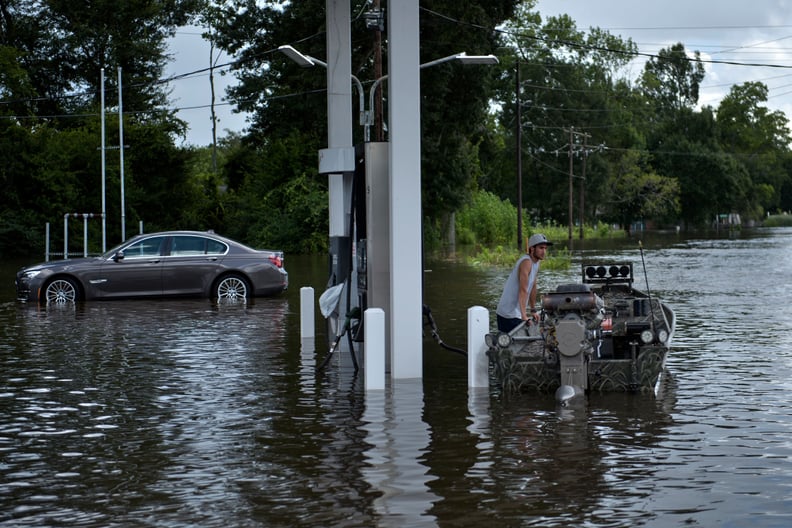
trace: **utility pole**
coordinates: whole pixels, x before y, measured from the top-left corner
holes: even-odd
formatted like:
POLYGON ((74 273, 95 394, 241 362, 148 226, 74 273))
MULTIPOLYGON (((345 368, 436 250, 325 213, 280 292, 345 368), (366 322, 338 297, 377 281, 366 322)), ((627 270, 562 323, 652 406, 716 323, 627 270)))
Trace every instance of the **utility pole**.
POLYGON ((209 73, 210 95, 210 116, 212 127, 212 152, 211 156, 213 173, 217 173, 217 119, 215 111, 215 96, 214 73, 214 68, 216 61, 213 55, 214 53, 214 39, 212 35, 210 42, 209 57, 209 73))
POLYGON ((579 216, 580 220, 579 235, 580 240, 584 240, 584 199, 586 175, 586 168, 588 151, 587 146, 587 140, 590 134, 583 134, 583 160, 580 189, 580 203, 579 216))
POLYGON ((573 159, 574 137, 574 129, 570 126, 569 133, 569 155, 568 200, 568 238, 571 248, 571 244, 573 237, 573 159))
POLYGON ((575 146, 574 144, 576 136, 581 136, 584 138, 583 149, 583 168, 580 195, 580 219, 579 237, 583 239, 584 226, 583 225, 583 203, 587 150, 587 138, 591 136, 586 133, 574 131, 574 126, 568 129, 569 135, 569 141, 568 145, 569 153, 569 179, 568 212, 568 238, 571 246, 573 235, 573 180, 574 176, 573 171, 573 158, 575 146))
MULTIPOLYGON (((377 15, 377 25, 374 31, 374 79, 379 79, 383 76, 382 69, 382 31, 384 31, 384 20, 382 11, 380 5, 380 0, 374 0, 373 5, 373 9, 377 15)), ((374 141, 380 142, 384 140, 383 127, 383 112, 382 97, 375 97, 375 107, 368 110, 374 113, 374 141)), ((377 89, 382 90, 381 86, 377 89)))
POLYGON ((515 130, 516 152, 517 182, 517 212, 518 216, 517 233, 517 246, 518 250, 523 250, 523 223, 522 212, 523 208, 522 199, 522 140, 520 82, 520 63, 518 58, 516 62, 515 102, 516 104, 516 132, 515 130))

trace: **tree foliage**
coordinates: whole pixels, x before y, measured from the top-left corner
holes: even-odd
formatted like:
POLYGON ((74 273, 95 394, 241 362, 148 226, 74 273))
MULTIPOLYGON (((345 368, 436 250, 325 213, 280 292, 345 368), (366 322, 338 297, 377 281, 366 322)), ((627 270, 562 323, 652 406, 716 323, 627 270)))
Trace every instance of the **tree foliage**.
MULTIPOLYGON (((100 67, 105 69, 107 145, 118 145, 117 68, 122 70, 127 235, 142 221, 146 229, 173 228, 214 229, 249 243, 293 251, 324 251, 327 243, 327 181, 317 171, 317 152, 327 146, 327 96, 325 68, 302 68, 276 50, 285 43, 321 60, 327 57, 324 0, 253 2, 246 0, 48 0, 0 0, 0 186, 0 251, 40 252, 45 221, 58 225, 66 212, 98 212, 100 205, 100 67), (192 21, 202 24, 213 47, 236 57, 231 72, 235 79, 227 94, 237 110, 250 114, 248 130, 221 139, 216 150, 176 145, 186 126, 168 106, 168 84, 161 77, 168 60, 167 40, 178 27, 192 21)), ((792 209, 792 160, 787 116, 767 108, 768 88, 759 81, 733 86, 717 107, 699 106, 699 90, 706 76, 699 53, 677 43, 649 58, 639 76, 632 80, 629 68, 639 49, 634 42, 599 28, 583 29, 568 15, 543 18, 534 0, 427 0, 420 3, 420 62, 461 52, 498 55, 497 66, 463 66, 450 62, 421 70, 422 195, 425 235, 435 240, 456 214, 492 207, 493 217, 522 201, 527 222, 564 226, 572 198, 574 223, 608 221, 628 227, 637 220, 653 220, 657 225, 706 226, 720 213, 737 212, 746 220, 761 220, 767 213, 792 209)), ((351 0, 352 72, 365 86, 363 109, 352 91, 353 142, 364 141, 359 113, 368 109, 368 92, 376 78, 388 72, 387 30, 379 36, 367 27, 362 14, 372 6, 365 0, 351 0)), ((107 222, 112 244, 120 235, 120 167, 117 147, 106 150, 107 222)), ((516 234, 482 232, 477 238, 516 241, 516 234)), ((387 141, 388 108, 387 90, 382 90, 384 133, 387 141)), ((472 219, 486 232, 488 218, 472 219)), ((98 240, 98 225, 91 224, 91 240, 98 240)))

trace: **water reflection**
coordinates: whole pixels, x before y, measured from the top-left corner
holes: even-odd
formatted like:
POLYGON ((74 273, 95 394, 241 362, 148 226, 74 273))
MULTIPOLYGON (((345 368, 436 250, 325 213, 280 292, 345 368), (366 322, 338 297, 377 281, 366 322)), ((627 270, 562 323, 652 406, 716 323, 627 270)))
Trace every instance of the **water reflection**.
POLYGON ((377 518, 377 526, 436 526, 436 519, 428 513, 437 498, 431 491, 428 485, 433 478, 428 474, 428 468, 421 462, 429 446, 429 427, 422 421, 423 411, 423 401, 422 384, 420 380, 397 380, 392 383, 390 395, 385 398, 385 391, 368 391, 363 429, 367 432, 367 442, 371 447, 365 451, 366 464, 363 470, 363 478, 381 495, 372 502, 377 518))

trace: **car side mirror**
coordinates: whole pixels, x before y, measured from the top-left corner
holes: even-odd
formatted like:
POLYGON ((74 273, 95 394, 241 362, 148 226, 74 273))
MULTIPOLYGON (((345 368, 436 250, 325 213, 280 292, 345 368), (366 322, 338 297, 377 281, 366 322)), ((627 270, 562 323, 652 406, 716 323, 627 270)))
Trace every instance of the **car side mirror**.
POLYGON ((124 259, 124 254, 123 250, 119 250, 112 256, 112 260, 115 260, 113 261, 118 262, 124 259))

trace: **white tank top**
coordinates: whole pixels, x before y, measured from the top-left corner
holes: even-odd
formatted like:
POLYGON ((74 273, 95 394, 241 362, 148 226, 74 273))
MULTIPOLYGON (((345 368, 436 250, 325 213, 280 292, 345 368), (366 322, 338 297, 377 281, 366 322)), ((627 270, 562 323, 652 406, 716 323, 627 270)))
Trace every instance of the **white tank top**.
MULTIPOLYGON (((506 281, 504 285, 503 292, 497 307, 496 313, 502 317, 510 319, 516 318, 517 319, 521 318, 521 314, 519 304, 519 268, 524 260, 531 257, 526 254, 521 257, 516 263, 506 281)), ((535 261, 532 266, 529 275, 526 293, 530 294, 536 279, 537 274, 539 270, 541 261, 535 261)))

